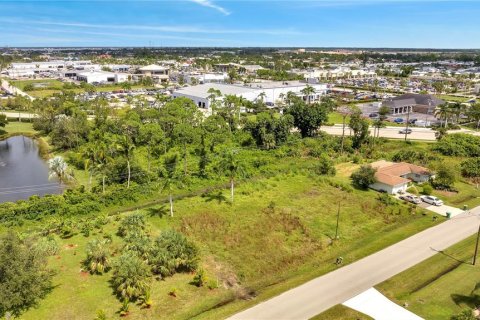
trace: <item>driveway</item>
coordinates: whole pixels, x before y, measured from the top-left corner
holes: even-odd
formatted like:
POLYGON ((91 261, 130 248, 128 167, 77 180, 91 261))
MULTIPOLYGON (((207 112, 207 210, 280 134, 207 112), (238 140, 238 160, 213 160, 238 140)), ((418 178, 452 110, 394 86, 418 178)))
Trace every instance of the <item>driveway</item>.
POLYGON ((336 305, 348 300, 401 272, 423 261, 458 242, 476 233, 480 222, 480 206, 467 213, 463 213, 438 225, 421 232, 369 256, 315 279, 244 311, 233 316, 229 319, 252 319, 292 320, 309 319, 336 305))
POLYGON ((367 315, 376 320, 422 320, 424 319, 403 308, 391 301, 374 288, 371 288, 367 290, 343 303, 343 305, 367 315))

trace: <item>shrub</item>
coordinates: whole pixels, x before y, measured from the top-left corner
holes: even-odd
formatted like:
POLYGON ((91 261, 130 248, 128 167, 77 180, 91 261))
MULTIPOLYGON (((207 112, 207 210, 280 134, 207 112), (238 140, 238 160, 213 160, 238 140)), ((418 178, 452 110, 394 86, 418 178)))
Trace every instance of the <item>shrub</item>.
POLYGON ((407 192, 415 195, 419 195, 417 194, 419 193, 417 188, 414 186, 410 187, 407 190, 407 192))
POLYGON ((136 213, 129 215, 122 219, 118 231, 118 235, 122 237, 125 237, 130 234, 137 234, 141 233, 145 230, 146 226, 146 222, 145 218, 142 214, 136 213))
POLYGON ((200 269, 195 275, 192 281, 191 280, 191 284, 196 286, 198 287, 202 287, 207 282, 207 278, 205 273, 203 269, 200 269))
POLYGON ((352 173, 351 177, 350 177, 354 186, 361 189, 366 189, 372 184, 376 182, 375 174, 376 170, 370 165, 363 165, 356 171, 352 173))
POLYGON ((163 277, 170 276, 178 272, 184 271, 188 272, 196 269, 198 264, 198 250, 196 246, 187 239, 184 235, 173 230, 168 230, 161 233, 159 237, 155 241, 152 248, 149 262, 152 267, 153 272, 162 276, 163 277))
POLYGON ((422 194, 427 195, 431 195, 433 191, 433 187, 429 184, 424 184, 423 187, 422 194))
POLYGON ((462 176, 470 178, 475 178, 480 177, 480 158, 472 158, 467 160, 466 160, 461 163, 461 170, 462 176))
POLYGON ((111 253, 106 240, 98 240, 96 239, 87 243, 86 250, 87 257, 84 263, 88 270, 93 274, 101 274, 108 271, 111 267, 110 260, 111 253))
POLYGON ((472 135, 466 134, 452 134, 446 136, 435 144, 434 149, 444 155, 449 156, 457 156, 476 157, 480 156, 480 137, 472 135))
POLYGON ((336 174, 336 169, 334 165, 334 163, 326 154, 322 154, 319 158, 317 163, 315 166, 315 172, 320 175, 324 175, 333 176, 336 174))
POLYGON ((456 165, 452 163, 441 162, 435 166, 436 172, 435 179, 431 182, 432 186, 436 189, 443 190, 452 190, 454 184, 457 180, 458 174, 458 169, 456 165))
POLYGON ((143 260, 129 251, 122 254, 118 259, 114 265, 114 272, 112 278, 112 285, 116 294, 125 301, 131 301, 132 299, 136 299, 144 295, 149 288, 148 280, 151 275, 150 270, 143 260))
POLYGON ((53 235, 49 235, 45 237, 42 237, 39 241, 34 244, 33 248, 35 252, 39 255, 44 256, 52 256, 57 254, 60 248, 60 247, 57 241, 53 235))

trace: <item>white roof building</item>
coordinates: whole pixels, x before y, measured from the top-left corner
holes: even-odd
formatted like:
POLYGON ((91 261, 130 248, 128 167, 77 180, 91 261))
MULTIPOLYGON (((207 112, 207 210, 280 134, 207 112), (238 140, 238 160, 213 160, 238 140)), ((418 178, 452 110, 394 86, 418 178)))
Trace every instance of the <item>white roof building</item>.
POLYGON ((123 82, 128 81, 128 74, 116 73, 101 71, 91 71, 89 72, 82 72, 77 74, 77 80, 82 81, 89 83, 101 83, 99 84, 108 83, 119 83, 123 82))
POLYGON ((270 82, 254 83, 247 85, 243 85, 211 83, 204 84, 183 88, 173 92, 173 98, 186 97, 192 100, 198 107, 210 111, 209 89, 219 90, 223 96, 228 95, 234 95, 245 99, 252 102, 264 95, 263 101, 268 104, 276 104, 282 100, 282 95, 285 96, 290 92, 303 97, 302 90, 308 85, 314 88, 315 92, 310 97, 310 101, 318 101, 327 91, 327 84, 309 84, 298 81, 290 81, 286 82, 276 81, 270 82))

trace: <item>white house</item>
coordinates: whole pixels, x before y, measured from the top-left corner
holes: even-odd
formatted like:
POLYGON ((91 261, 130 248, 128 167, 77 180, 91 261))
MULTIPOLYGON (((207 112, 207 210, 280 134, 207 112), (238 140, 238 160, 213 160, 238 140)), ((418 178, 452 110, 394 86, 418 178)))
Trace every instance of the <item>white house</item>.
POLYGON ((387 162, 389 161, 381 160, 370 164, 376 171, 375 176, 376 182, 368 186, 374 190, 386 192, 390 194, 396 194, 400 192, 404 192, 408 189, 408 184, 412 181, 419 183, 429 182, 428 181, 435 176, 427 168, 403 162, 399 163, 387 162))

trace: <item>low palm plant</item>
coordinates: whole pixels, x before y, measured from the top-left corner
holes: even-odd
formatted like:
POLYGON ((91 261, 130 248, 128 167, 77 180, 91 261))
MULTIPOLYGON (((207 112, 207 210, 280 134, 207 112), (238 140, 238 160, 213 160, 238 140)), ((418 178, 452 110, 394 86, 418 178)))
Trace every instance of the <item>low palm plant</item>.
POLYGON ((107 243, 105 240, 99 240, 95 239, 95 240, 88 242, 86 249, 87 253, 87 257, 85 261, 85 265, 92 274, 101 274, 108 271, 111 266, 110 261, 110 257, 111 253, 107 243))

